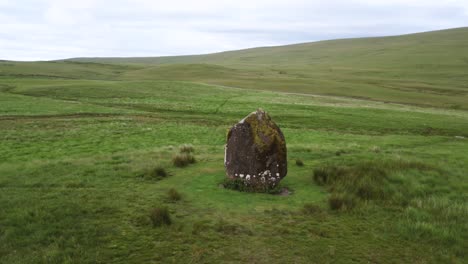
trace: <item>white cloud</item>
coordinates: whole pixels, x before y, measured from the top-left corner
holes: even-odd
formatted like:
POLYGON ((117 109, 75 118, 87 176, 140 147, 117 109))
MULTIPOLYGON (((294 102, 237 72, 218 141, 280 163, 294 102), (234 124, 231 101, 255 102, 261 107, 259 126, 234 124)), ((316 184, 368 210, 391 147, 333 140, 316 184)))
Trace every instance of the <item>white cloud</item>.
POLYGON ((83 56, 154 56, 204 53, 259 46, 284 44, 334 38, 401 34, 429 30, 464 26, 468 25, 468 1, 460 0, 435 1, 409 0, 384 1, 368 0, 335 1, 275 0, 201 0, 197 1, 177 0, 164 1, 144 0, 117 0, 113 1, 95 0, 62 1, 58 0, 30 0, 16 1, 0 0, 0 59, 26 60, 31 59, 54 59, 83 56))

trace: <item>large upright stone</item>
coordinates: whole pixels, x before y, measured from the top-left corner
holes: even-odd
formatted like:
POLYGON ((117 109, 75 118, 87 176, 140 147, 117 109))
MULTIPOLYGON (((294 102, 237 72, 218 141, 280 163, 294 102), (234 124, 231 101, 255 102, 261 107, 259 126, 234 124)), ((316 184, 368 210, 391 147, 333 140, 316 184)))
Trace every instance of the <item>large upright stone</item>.
POLYGON ((265 111, 259 109, 255 112, 253 112, 231 128, 227 136, 227 144, 225 148, 225 164, 227 177, 231 179, 239 179, 245 184, 257 189, 270 188, 275 187, 287 173, 287 153, 285 139, 283 134, 279 128, 265 111))

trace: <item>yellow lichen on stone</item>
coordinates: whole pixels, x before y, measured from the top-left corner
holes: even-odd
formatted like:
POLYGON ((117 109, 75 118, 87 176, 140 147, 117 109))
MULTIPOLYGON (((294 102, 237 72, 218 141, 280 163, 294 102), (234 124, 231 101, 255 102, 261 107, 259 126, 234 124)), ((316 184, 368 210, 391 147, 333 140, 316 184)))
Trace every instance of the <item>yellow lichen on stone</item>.
POLYGON ((269 146, 271 146, 276 142, 279 146, 281 151, 286 151, 282 149, 285 144, 284 140, 279 133, 276 124, 272 121, 270 117, 267 113, 260 109, 255 112, 249 115, 244 121, 250 125, 252 136, 253 134, 254 143, 261 152, 267 151, 269 146), (267 139, 273 139, 273 142, 264 142, 262 135, 267 139))

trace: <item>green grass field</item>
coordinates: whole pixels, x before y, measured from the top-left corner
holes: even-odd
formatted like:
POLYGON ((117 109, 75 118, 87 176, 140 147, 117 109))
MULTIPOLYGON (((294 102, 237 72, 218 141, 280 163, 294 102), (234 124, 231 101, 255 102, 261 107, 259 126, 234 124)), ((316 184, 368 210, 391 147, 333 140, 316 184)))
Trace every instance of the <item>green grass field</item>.
POLYGON ((330 41, 274 48, 264 48, 202 56, 135 59, 85 59, 51 62, 0 62, 0 263, 465 263, 468 244, 468 74, 467 48, 468 28, 396 37, 330 41), (294 192, 288 196, 233 191, 219 187, 224 178, 223 158, 226 133, 231 126, 259 107, 266 109, 284 132, 288 148, 289 173, 281 184, 294 192), (183 168, 174 167, 171 161, 183 144, 192 144, 196 163, 183 168), (168 207, 172 224, 154 227, 151 217, 153 209, 168 207), (167 173, 166 177, 155 177, 155 170, 162 167, 167 173), (173 188, 182 195, 180 201, 167 193, 173 188), (299 158, 305 166, 295 165, 299 158))

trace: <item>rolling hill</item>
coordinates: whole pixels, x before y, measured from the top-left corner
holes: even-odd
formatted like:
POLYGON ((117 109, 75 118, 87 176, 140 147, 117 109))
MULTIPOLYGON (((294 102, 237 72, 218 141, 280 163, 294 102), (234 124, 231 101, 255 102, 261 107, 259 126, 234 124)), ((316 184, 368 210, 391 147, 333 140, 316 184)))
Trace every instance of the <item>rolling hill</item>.
POLYGON ((141 69, 122 73, 122 79, 146 79, 183 80, 254 89, 259 89, 289 92, 333 95, 366 98, 374 100, 450 108, 467 108, 468 95, 468 28, 451 29, 399 36, 332 40, 276 47, 267 47, 225 52, 205 55, 144 58, 79 58, 69 60, 75 62, 89 62, 140 65, 141 69))
POLYGON ((332 40, 275 47, 265 47, 203 55, 167 57, 127 58, 75 58, 62 61, 42 62, 0 62, 0 76, 68 78, 80 78, 100 80, 177 80, 259 90, 265 90, 294 93, 328 95, 359 98, 385 102, 399 103, 430 107, 461 109, 468 109, 468 39, 468 28, 451 29, 399 36, 332 40))
POLYGON ((330 40, 274 47, 264 47, 202 55, 158 57, 100 58, 74 58, 70 61, 129 64, 128 63, 157 65, 166 64, 196 64, 200 63, 226 65, 252 65, 283 66, 325 64, 326 66, 339 64, 354 66, 360 65, 364 66, 385 67, 395 64, 411 66, 424 64, 457 65, 468 65, 466 53, 468 46, 468 27, 443 30, 397 36, 330 40))

